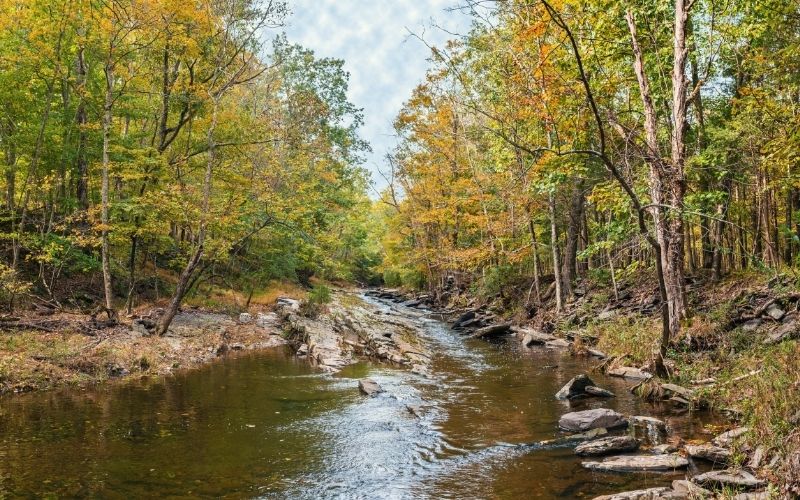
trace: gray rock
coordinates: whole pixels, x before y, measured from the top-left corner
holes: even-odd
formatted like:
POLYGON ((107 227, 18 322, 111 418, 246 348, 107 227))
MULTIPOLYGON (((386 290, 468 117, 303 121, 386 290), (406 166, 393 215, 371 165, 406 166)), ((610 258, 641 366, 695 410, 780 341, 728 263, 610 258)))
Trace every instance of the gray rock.
POLYGON ((749 427, 740 427, 728 431, 721 434, 716 437, 712 440, 713 444, 720 447, 730 447, 738 438, 750 431, 749 427))
POLYGON ((657 500, 673 498, 683 498, 674 494, 672 489, 665 487, 658 487, 654 488, 617 493, 612 495, 606 495, 595 497, 594 500, 657 500))
POLYGON ((568 413, 562 416, 559 421, 559 427, 568 431, 581 432, 603 427, 607 429, 627 426, 627 421, 623 415, 612 410, 602 408, 568 413))
POLYGON ((555 396, 557 399, 562 400, 572 399, 586 396, 586 390, 587 386, 593 386, 594 382, 585 374, 581 374, 574 377, 557 392, 555 396))
POLYGON ((615 394, 612 392, 602 388, 595 386, 591 385, 584 388, 585 392, 589 395, 597 397, 615 397, 615 394))
POLYGON ((669 455, 646 455, 624 456, 609 457, 600 462, 583 462, 582 466, 590 470, 616 472, 648 472, 669 471, 686 468, 688 465, 688 460, 676 454, 669 455))
POLYGON ((363 379, 359 381, 358 386, 361 392, 365 395, 370 396, 374 396, 385 391, 382 388, 378 383, 371 379, 363 379))
POLYGON ((545 343, 546 348, 547 347, 554 348, 567 348, 572 344, 566 340, 558 338, 556 338, 545 343))
POLYGON ((511 332, 511 323, 503 323, 501 324, 493 325, 481 328, 474 332, 470 337, 475 338, 487 338, 507 334, 511 332))
POLYGON ((762 319, 756 318, 745 322, 742 326, 742 331, 747 332, 753 332, 757 330, 762 324, 762 319))
POLYGON ((666 430, 666 423, 662 420, 658 419, 654 417, 646 416, 640 416, 631 416, 629 419, 631 424, 635 425, 639 425, 645 427, 652 427, 656 428, 660 430, 666 430))
POLYGON ((695 499, 706 498, 713 498, 713 492, 694 484, 687 480, 674 480, 672 483, 672 488, 675 493, 687 498, 695 499))
POLYGON ((575 448, 575 454, 582 456, 597 456, 615 453, 622 453, 636 450, 639 446, 639 441, 632 437, 633 436, 615 436, 593 440, 582 443, 575 448))
POLYGON ((581 465, 588 469, 593 470, 611 472, 651 472, 668 471, 682 469, 689 465, 689 461, 679 455, 635 455, 631 456, 610 457, 600 462, 583 462, 581 465))
POLYGON ((603 359, 607 358, 607 355, 603 352, 599 350, 593 349, 587 349, 587 353, 591 356, 592 356, 603 359))
POLYGON ((798 337, 800 330, 800 324, 796 321, 792 321, 782 325, 773 332, 765 339, 765 343, 770 344, 775 344, 798 337))
POLYGON ((525 333, 522 342, 523 346, 528 347, 532 345, 543 345, 550 341, 556 340, 556 337, 551 335, 539 332, 532 331, 525 333))
POLYGON ((703 459, 718 464, 725 464, 731 459, 731 452, 729 449, 720 447, 709 443, 705 444, 697 445, 687 445, 685 448, 687 454, 693 458, 703 459))
POLYGON ((694 399, 694 392, 691 390, 674 384, 666 383, 661 385, 661 387, 665 392, 667 396, 678 396, 686 400, 690 401, 694 399))
POLYGON ((637 368, 631 367, 619 367, 608 371, 608 375, 620 377, 637 380, 648 380, 654 376, 650 373, 637 368))
POLYGON ((651 449, 652 453, 659 455, 674 453, 678 451, 678 447, 672 444, 666 443, 655 446, 651 449))
POLYGON ((244 324, 249 324, 253 319, 252 315, 246 312, 244 312, 239 314, 239 323, 244 324))
POLYGON ((766 485, 765 481, 758 479, 751 473, 742 469, 737 470, 729 469, 728 470, 712 471, 701 474, 692 478, 693 482, 697 485, 718 488, 730 488, 753 489, 766 485))
POLYGON ((262 313, 258 312, 256 318, 256 325, 261 328, 276 327, 279 325, 280 321, 276 313, 262 313))
POLYGON ((758 469, 761 466, 766 454, 766 448, 762 445, 756 446, 756 448, 748 462, 748 467, 754 470, 758 469))
POLYGON ((596 428, 598 429, 593 429, 584 433, 569 435, 550 440, 541 441, 538 444, 542 446, 547 446, 563 444, 572 442, 592 440, 598 437, 607 435, 608 433, 607 429, 603 428, 596 428))
POLYGON ((769 500, 774 497, 767 491, 761 491, 758 492, 741 493, 733 497, 733 500, 769 500))
POLYGON ((287 309, 291 311, 299 311, 300 307, 300 301, 293 299, 285 297, 279 297, 276 301, 277 307, 287 309))
POLYGON ((781 321, 787 313, 776 304, 771 304, 766 311, 766 315, 776 321, 781 321))

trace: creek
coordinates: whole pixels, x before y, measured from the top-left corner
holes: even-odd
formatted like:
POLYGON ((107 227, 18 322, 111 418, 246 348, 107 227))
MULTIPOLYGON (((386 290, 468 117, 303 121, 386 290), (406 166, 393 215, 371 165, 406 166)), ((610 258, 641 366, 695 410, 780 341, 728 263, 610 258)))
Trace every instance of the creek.
POLYGON ((573 357, 563 350, 523 347, 513 336, 491 342, 464 338, 434 316, 368 299, 374 306, 419 318, 421 340, 432 354, 428 378, 407 370, 364 361, 333 375, 320 373, 286 347, 254 353, 233 355, 204 367, 167 377, 113 383, 81 390, 71 389, 0 398, 0 497, 63 496, 122 498, 165 497, 366 498, 590 498, 597 495, 668 484, 685 474, 598 474, 583 469, 571 446, 521 446, 561 436, 556 426, 560 416, 569 411, 606 407, 631 415, 650 415, 666 420, 674 433, 686 438, 700 435, 711 416, 650 405, 629 393, 630 382, 590 372, 597 360, 573 357), (555 392, 578 373, 590 373, 597 384, 618 394, 616 398, 564 402, 554 399, 555 392), (373 399, 359 394, 357 378, 374 378, 386 391, 373 399))

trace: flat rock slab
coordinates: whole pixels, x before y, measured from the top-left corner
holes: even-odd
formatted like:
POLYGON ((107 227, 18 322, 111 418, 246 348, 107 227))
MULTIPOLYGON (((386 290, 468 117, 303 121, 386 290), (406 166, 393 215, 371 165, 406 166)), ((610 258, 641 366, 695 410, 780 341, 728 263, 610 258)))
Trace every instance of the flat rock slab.
POLYGON ((559 445, 563 444, 594 439, 598 437, 607 435, 608 433, 607 429, 603 428, 597 428, 584 433, 569 435, 550 440, 541 441, 538 445, 545 446, 559 445))
POLYGON ((609 409, 594 409, 568 413, 559 418, 559 427, 567 431, 582 432, 598 428, 604 428, 608 429, 627 426, 628 422, 622 414, 609 409))
POLYGON ((585 388, 585 393, 591 396, 598 397, 615 397, 614 393, 605 389, 595 386, 590 385, 585 388))
POLYGON ((616 472, 658 472, 669 471, 686 468, 688 465, 688 460, 676 454, 669 455, 645 455, 609 457, 600 462, 583 462, 582 466, 590 470, 616 472))
POLYGON ((614 436, 585 442, 578 445, 575 450, 576 454, 582 456, 597 456, 634 451, 639 447, 639 441, 631 436, 614 436))
POLYGON ((750 431, 749 427, 738 427, 740 428, 735 428, 719 435, 712 440, 712 443, 717 446, 724 447, 730 447, 738 438, 750 431))
POLYGON ((644 489, 618 493, 611 495, 606 495, 595 497, 594 500, 655 500, 675 498, 676 499, 685 497, 678 494, 668 487, 658 487, 656 488, 644 489))
POLYGON ((359 389, 364 395, 371 396, 375 396, 380 393, 384 392, 383 388, 375 381, 371 379, 361 379, 358 384, 359 389))
POLYGON ((745 470, 737 470, 729 469, 720 471, 712 471, 701 474, 692 478, 692 481, 696 484, 707 487, 753 489, 764 486, 766 482, 757 478, 751 473, 745 470))
POLYGON ((631 367, 623 367, 625 366, 612 369, 608 371, 608 375, 620 377, 637 380, 648 380, 654 376, 650 373, 637 368, 631 367))
POLYGON ((707 444, 693 445, 687 445, 685 448, 687 454, 693 458, 703 459, 714 463, 723 464, 728 462, 731 457, 731 452, 729 449, 706 443, 707 444))
POLYGON ((569 341, 563 339, 557 338, 556 339, 548 341, 545 344, 546 347, 555 348, 567 348, 571 345, 569 341))

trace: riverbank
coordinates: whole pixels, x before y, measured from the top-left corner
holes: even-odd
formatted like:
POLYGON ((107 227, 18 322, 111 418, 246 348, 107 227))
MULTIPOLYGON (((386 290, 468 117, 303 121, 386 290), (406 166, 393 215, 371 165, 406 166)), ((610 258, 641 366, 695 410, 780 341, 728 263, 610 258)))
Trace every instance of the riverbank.
POLYGON ((160 313, 159 309, 151 309, 147 313, 138 315, 113 326, 102 325, 84 315, 64 313, 49 315, 46 319, 28 320, 29 327, 0 331, 0 394, 29 392, 50 389, 64 385, 85 386, 110 380, 141 376, 164 376, 179 370, 203 365, 234 351, 258 350, 285 344, 277 316, 270 313, 261 313, 247 322, 239 321, 228 314, 197 309, 187 309, 177 315, 167 335, 163 336, 152 335, 145 326, 151 323, 148 319, 160 313))
POLYGON ((455 320, 453 326, 467 335, 479 337, 515 333, 525 345, 568 346, 574 355, 595 357, 598 371, 630 378, 631 386, 643 399, 688 410, 703 407, 723 415, 731 422, 729 427, 745 429, 728 446, 725 460, 718 463, 718 467, 749 473, 774 485, 775 494, 790 496, 800 493, 800 436, 797 429, 800 400, 800 375, 795 361, 800 354, 797 338, 800 328, 797 293, 793 292, 793 281, 785 276, 771 277, 749 274, 732 277, 715 285, 689 286, 694 315, 685 325, 683 337, 673 341, 668 366, 671 377, 662 380, 653 376, 653 351, 658 342, 657 296, 646 282, 639 281, 628 287, 621 287, 616 298, 603 289, 582 289, 560 315, 544 305, 530 319, 507 299, 481 300, 462 290, 449 290, 420 294, 387 289, 380 293, 399 302, 427 304, 450 312, 455 320), (443 302, 435 300, 436 295, 447 297, 443 302))

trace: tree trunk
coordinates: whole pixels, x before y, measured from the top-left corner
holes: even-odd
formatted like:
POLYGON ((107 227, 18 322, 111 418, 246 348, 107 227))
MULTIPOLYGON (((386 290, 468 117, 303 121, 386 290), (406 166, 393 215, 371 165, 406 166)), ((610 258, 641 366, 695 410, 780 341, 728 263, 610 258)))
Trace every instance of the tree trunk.
POLYGON ((563 291, 565 299, 573 296, 573 283, 577 276, 577 253, 585 203, 585 199, 583 191, 584 185, 584 179, 579 179, 573 189, 571 195, 569 215, 569 220, 567 229, 563 263, 562 269, 563 283, 563 291))
POLYGON ((551 238, 551 244, 553 264, 555 288, 556 308, 556 312, 561 312, 563 308, 563 285, 560 267, 561 258, 558 243, 558 235, 556 219, 555 194, 551 191, 548 202, 550 218, 551 238))
POLYGON ((78 50, 76 74, 76 82, 78 97, 78 105, 76 113, 76 123, 78 131, 77 158, 77 170, 76 197, 78 201, 78 206, 83 210, 87 210, 89 206, 88 197, 88 170, 87 147, 87 128, 88 116, 86 108, 86 87, 87 69, 84 54, 84 47, 80 46, 78 50))
POLYGON ((105 304, 106 309, 110 316, 113 309, 113 300, 112 279, 110 267, 109 228, 109 151, 112 120, 114 80, 114 67, 107 64, 105 69, 106 87, 103 120, 102 124, 103 132, 101 201, 101 236, 102 242, 101 253, 104 288, 105 304))

